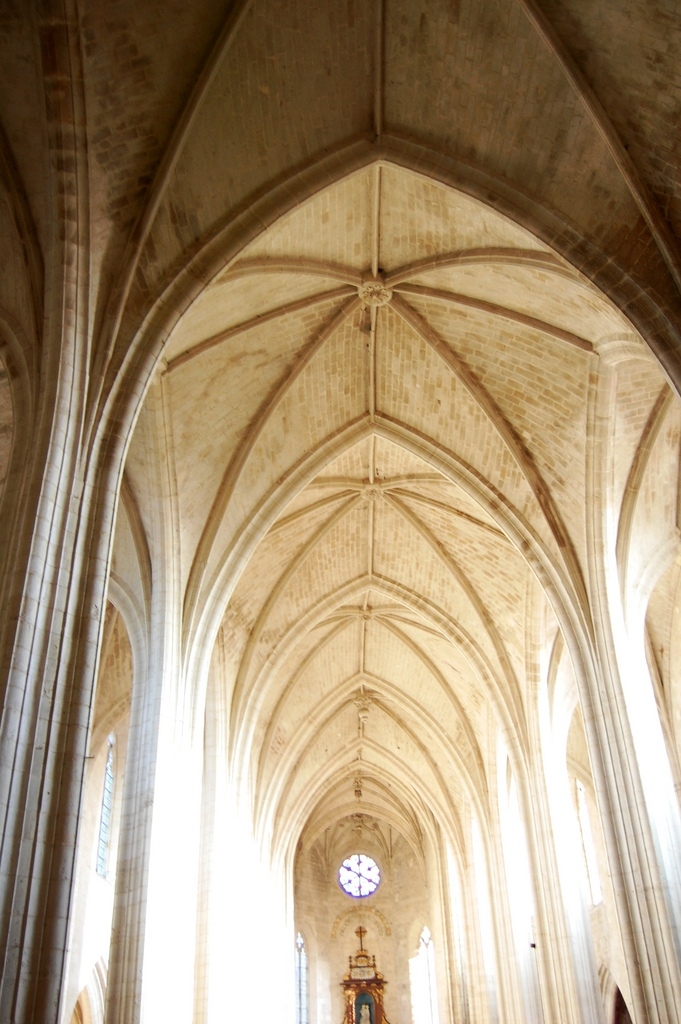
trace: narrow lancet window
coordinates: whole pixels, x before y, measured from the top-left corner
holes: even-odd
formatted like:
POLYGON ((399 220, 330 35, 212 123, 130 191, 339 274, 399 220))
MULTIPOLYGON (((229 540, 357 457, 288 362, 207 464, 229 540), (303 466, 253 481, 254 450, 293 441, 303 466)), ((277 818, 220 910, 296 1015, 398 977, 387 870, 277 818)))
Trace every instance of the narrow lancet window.
POLYGON ((295 960, 296 1018, 296 1024, 308 1024, 308 959, 304 940, 300 931, 296 937, 295 960))
POLYGON ((438 1024, 437 992, 435 974, 435 959, 433 941, 429 930, 426 925, 421 932, 418 950, 415 956, 410 959, 410 975, 413 1024, 438 1024))
POLYGON ((98 875, 106 878, 111 834, 111 824, 114 784, 114 737, 110 735, 108 742, 100 821, 96 870, 98 875))

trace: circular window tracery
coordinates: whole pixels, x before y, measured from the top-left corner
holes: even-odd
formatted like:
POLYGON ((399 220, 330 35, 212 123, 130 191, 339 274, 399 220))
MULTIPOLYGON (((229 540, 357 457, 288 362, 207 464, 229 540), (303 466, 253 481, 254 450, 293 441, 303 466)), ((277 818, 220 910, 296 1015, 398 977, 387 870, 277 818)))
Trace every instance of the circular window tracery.
POLYGON ((361 898, 371 895, 377 888, 380 882, 380 871, 378 866, 372 858, 364 854, 354 854, 344 860, 339 869, 338 880, 340 885, 344 892, 354 898, 361 898))

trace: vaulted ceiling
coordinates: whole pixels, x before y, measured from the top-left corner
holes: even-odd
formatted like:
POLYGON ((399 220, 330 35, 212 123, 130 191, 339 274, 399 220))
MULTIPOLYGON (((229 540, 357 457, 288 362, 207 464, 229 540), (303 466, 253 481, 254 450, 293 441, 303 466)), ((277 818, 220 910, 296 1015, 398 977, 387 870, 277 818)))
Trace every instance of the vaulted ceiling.
MULTIPOLYGON (((160 386, 162 416, 152 418, 171 466, 178 537, 171 550, 180 577, 186 642, 192 646, 208 607, 224 608, 219 634, 221 684, 228 694, 232 759, 249 781, 260 827, 287 848, 305 827, 309 841, 356 811, 392 825, 422 853, 423 834, 437 821, 464 844, 461 822, 464 807, 486 815, 499 735, 521 760, 529 757, 540 666, 559 628, 553 591, 587 624, 587 494, 594 441, 593 409, 601 375, 622 358, 636 370, 637 392, 620 433, 614 488, 621 493, 644 424, 665 384, 645 345, 618 310, 566 261, 524 229, 470 197, 414 172, 380 161, 329 185, 277 221, 219 273, 183 316, 168 343, 160 386)), ((134 493, 149 457, 149 420, 132 443, 127 474, 134 493)))
MULTIPOLYGON (((55 3, 5 3, 0 17, 3 221, 8 240, 20 225, 23 244, 6 250, 15 272, 0 276, 0 302, 24 328, 27 349, 39 363, 40 294, 58 277, 48 258, 59 238, 67 268, 89 253, 81 317, 89 347, 83 436, 107 421, 107 443, 139 413, 122 486, 112 577, 149 628, 153 587, 172 590, 185 667, 217 636, 234 763, 245 768, 259 821, 287 846, 308 823, 310 837, 355 809, 354 778, 361 773, 367 811, 413 837, 435 817, 456 834, 463 803, 483 808, 498 732, 521 760, 528 749, 528 716, 539 659, 555 637, 562 608, 588 635, 589 549, 593 516, 618 513, 629 493, 621 552, 635 520, 635 494, 652 494, 631 466, 669 465, 679 415, 649 345, 678 385, 681 309, 678 233, 681 228, 679 14, 676 4, 579 0, 347 0, 338 4, 299 0, 124 0, 55 3), (594 482, 595 422, 604 381, 611 387, 612 465, 594 482), (81 164, 60 163, 61 142, 72 133, 81 164), (646 459, 652 422, 659 455, 646 459)), ((659 595, 665 646, 678 573, 659 595)))

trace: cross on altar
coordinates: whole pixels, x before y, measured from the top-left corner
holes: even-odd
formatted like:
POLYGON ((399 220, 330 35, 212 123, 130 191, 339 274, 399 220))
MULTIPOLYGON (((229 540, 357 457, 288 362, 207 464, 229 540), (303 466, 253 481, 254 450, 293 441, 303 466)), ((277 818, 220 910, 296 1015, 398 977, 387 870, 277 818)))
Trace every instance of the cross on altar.
POLYGON ((355 933, 358 937, 360 941, 360 950, 363 951, 363 938, 366 934, 366 930, 361 924, 355 931, 355 933))

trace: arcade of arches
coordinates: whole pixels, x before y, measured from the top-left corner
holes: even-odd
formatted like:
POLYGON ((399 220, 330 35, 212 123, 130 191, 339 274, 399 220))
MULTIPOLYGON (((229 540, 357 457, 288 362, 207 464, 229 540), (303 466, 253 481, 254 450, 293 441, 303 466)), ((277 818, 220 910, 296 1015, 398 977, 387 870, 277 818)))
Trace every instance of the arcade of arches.
MULTIPOLYGON (((0 9, 0 608, 0 873, 0 1021, 15 1024, 214 1024, 237 1016, 253 1024, 342 1024, 344 975, 361 939, 385 980, 383 1011, 390 1024, 668 1024, 681 1020, 681 402, 681 92, 679 4, 660 0, 5 0, 0 9), (339 887, 339 866, 355 853, 373 858, 370 894, 356 897, 339 887)), ((372 1020, 366 1001, 347 1012, 372 1020)))

